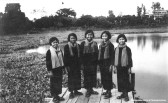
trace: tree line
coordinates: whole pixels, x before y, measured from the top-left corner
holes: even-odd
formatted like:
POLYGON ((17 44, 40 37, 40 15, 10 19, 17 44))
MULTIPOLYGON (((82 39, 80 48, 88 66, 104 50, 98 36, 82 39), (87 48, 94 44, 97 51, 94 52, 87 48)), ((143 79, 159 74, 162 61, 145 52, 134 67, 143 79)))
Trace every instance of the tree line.
MULTIPOLYGON (((76 13, 73 9, 69 8, 64 8, 57 11, 55 15, 48 16, 42 17, 33 21, 29 20, 25 15, 25 13, 20 10, 20 4, 18 3, 14 3, 12 4, 7 4, 5 8, 5 13, 0 13, 0 34, 13 34, 26 33, 32 30, 40 30, 44 28, 58 28, 56 29, 63 28, 78 27, 87 28, 91 27, 100 28, 106 28, 108 29, 120 27, 127 27, 125 26, 132 27, 154 27, 160 25, 168 25, 168 15, 164 15, 164 17, 162 18, 157 18, 155 19, 153 15, 149 16, 150 15, 146 15, 146 9, 143 3, 141 7, 137 6, 137 15, 121 15, 115 16, 112 10, 109 10, 109 14, 106 18, 106 16, 100 16, 94 17, 91 15, 83 15, 79 18, 76 18, 76 13)), ((153 10, 160 9, 161 7, 159 2, 152 4, 152 8, 153 10)))

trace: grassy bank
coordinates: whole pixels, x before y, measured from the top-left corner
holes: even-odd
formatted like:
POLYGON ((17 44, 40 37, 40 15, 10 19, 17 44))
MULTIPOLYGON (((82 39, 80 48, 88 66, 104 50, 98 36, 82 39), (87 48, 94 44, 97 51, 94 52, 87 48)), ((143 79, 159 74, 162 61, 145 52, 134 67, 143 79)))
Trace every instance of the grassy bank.
POLYGON ((135 34, 144 33, 164 33, 168 32, 168 27, 159 27, 155 28, 131 28, 119 29, 109 30, 113 33, 121 33, 128 34, 132 34, 137 33, 135 34))
POLYGON ((84 31, 88 29, 91 29, 95 31, 101 31, 108 30, 112 33, 117 33, 115 34, 120 33, 124 33, 128 34, 135 33, 163 33, 168 32, 168 26, 154 27, 145 27, 141 26, 143 27, 128 27, 118 28, 120 27, 108 29, 98 28, 93 27, 87 28, 72 27, 68 28, 52 29, 44 29, 41 31, 39 32, 48 32, 63 31, 61 32, 66 31, 75 31, 73 32, 80 31, 84 31))
MULTIPOLYGON (((1 89, 0 94, 1 98, 7 101, 8 102, 16 103, 21 102, 25 103, 27 99, 30 99, 30 102, 39 102, 43 99, 42 98, 50 96, 49 89, 49 78, 46 77, 47 72, 45 64, 45 55, 40 54, 36 53, 31 53, 29 54, 25 51, 31 48, 36 48, 43 45, 47 45, 50 37, 55 36, 62 42, 67 41, 67 38, 68 34, 73 32, 77 34, 79 40, 84 38, 84 30, 76 29, 78 30, 58 30, 60 31, 48 30, 43 32, 39 34, 32 34, 20 35, 0 36, 0 68, 1 72, 0 79, 1 89)), ((128 34, 133 33, 137 34, 138 33, 155 33, 155 32, 159 33, 168 32, 168 28, 167 27, 164 27, 160 28, 155 28, 127 29, 129 28, 121 29, 115 29, 109 30, 110 32, 114 34, 123 33, 128 34)), ((95 30, 95 37, 99 37, 103 30, 95 30)), ((64 83, 64 87, 66 84, 66 75, 64 75, 64 83)))

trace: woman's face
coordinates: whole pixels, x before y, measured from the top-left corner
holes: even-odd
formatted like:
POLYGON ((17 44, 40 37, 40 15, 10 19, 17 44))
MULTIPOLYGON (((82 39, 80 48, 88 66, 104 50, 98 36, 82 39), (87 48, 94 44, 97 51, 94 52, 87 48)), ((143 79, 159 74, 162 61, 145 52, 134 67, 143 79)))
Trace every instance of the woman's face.
POLYGON ((86 36, 86 38, 89 42, 93 40, 93 34, 92 33, 88 33, 86 36))
POLYGON ((51 42, 51 46, 54 48, 58 48, 58 44, 59 44, 57 40, 53 40, 55 41, 51 42))
POLYGON ((118 39, 120 45, 124 45, 125 44, 125 40, 122 36, 120 39, 119 37, 119 41, 118 39))
POLYGON ((102 38, 104 42, 108 41, 108 35, 104 33, 102 36, 102 38))
POLYGON ((70 41, 71 43, 75 43, 76 42, 76 38, 74 36, 70 36, 70 41))

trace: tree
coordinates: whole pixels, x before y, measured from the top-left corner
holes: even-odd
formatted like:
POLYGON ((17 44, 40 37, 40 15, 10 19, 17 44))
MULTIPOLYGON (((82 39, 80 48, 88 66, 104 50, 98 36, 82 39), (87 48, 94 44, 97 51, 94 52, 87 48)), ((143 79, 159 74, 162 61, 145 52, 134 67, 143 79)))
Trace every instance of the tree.
POLYGON ((3 14, 4 13, 0 12, 0 35, 3 31, 2 26, 2 20, 3 14))
POLYGON ((57 23, 59 27, 66 27, 73 26, 75 18, 76 18, 76 12, 70 8, 64 8, 59 10, 56 12, 56 13, 58 17, 58 23, 57 23))
POLYGON ((48 17, 43 17, 39 19, 37 19, 34 23, 35 27, 38 28, 48 28, 54 25, 53 23, 55 23, 51 20, 51 16, 50 18, 48 17))
POLYGON ((168 14, 165 14, 162 19, 163 19, 163 24, 167 24, 168 26, 168 14))
POLYGON ((64 8, 59 10, 55 13, 59 16, 70 17, 74 17, 75 19, 76 15, 76 13, 73 9, 72 11, 71 8, 64 8))
POLYGON ((143 4, 142 10, 143 8, 143 16, 147 15, 146 14, 146 9, 144 5, 143 4))
POLYGON ((109 13, 109 17, 115 18, 115 16, 112 10, 108 10, 110 11, 107 13, 109 13))
POLYGON ((94 26, 96 22, 96 20, 94 19, 95 18, 90 15, 82 15, 81 18, 79 18, 76 22, 76 26, 81 26, 85 27, 90 26, 94 26))
POLYGON ((139 18, 142 14, 142 8, 138 6, 137 7, 137 15, 139 18))
POLYGON ((159 2, 153 2, 152 5, 152 7, 151 7, 153 10, 157 10, 155 9, 160 10, 161 7, 159 2))
POLYGON ((107 28, 111 27, 112 25, 112 23, 111 22, 107 20, 107 18, 103 16, 98 16, 100 17, 96 17, 96 21, 97 19, 96 23, 96 27, 107 28))

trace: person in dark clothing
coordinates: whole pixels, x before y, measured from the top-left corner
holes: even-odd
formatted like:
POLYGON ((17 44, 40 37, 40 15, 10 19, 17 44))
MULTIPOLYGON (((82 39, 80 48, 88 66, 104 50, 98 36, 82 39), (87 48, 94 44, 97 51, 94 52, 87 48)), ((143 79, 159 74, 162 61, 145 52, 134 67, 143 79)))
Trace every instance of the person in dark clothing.
POLYGON ((94 41, 93 40, 94 36, 94 32, 92 30, 88 30, 85 32, 85 36, 86 40, 81 43, 81 50, 82 54, 81 52, 82 56, 81 54, 82 60, 82 64, 84 68, 83 70, 84 76, 84 86, 87 90, 86 95, 86 97, 88 97, 92 94, 97 94, 99 93, 95 91, 94 92, 93 87, 96 87, 97 80, 96 77, 97 79, 96 75, 97 76, 96 72, 97 74, 97 70, 98 54, 98 47, 96 42, 94 41))
POLYGON ((99 48, 99 53, 98 57, 100 69, 101 75, 101 80, 103 87, 103 88, 107 91, 101 94, 104 95, 105 95, 105 99, 110 98, 112 96, 111 91, 111 89, 113 89, 112 71, 114 63, 114 45, 109 41, 111 38, 111 33, 108 31, 104 31, 103 33, 102 31, 101 38, 103 40, 100 45, 99 48))
POLYGON ((129 99, 128 95, 130 82, 129 81, 129 76, 130 70, 132 66, 132 56, 131 49, 127 46, 125 42, 127 42, 127 39, 125 35, 124 34, 120 34, 117 38, 116 42, 119 44, 115 49, 115 65, 117 72, 118 89, 119 92, 122 92, 122 94, 116 98, 119 99, 124 98, 125 101, 129 101, 129 99))
POLYGON ((80 70, 81 66, 81 59, 80 61, 81 55, 80 48, 79 44, 76 43, 77 39, 77 38, 76 34, 72 33, 68 35, 68 44, 65 45, 64 50, 64 62, 68 72, 68 88, 70 92, 70 94, 69 98, 73 98, 76 95, 82 95, 82 93, 77 91, 80 89, 81 89, 81 68, 80 70))
POLYGON ((62 69, 64 69, 63 55, 62 51, 59 46, 58 43, 59 45, 59 40, 55 37, 51 37, 49 41, 50 47, 46 54, 46 65, 48 72, 49 70, 50 80, 50 90, 51 94, 53 97, 53 101, 57 102, 61 100, 65 100, 61 97, 59 97, 59 94, 63 93, 62 92, 62 69))

